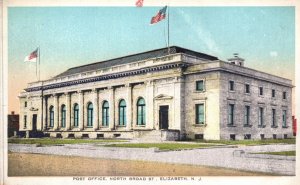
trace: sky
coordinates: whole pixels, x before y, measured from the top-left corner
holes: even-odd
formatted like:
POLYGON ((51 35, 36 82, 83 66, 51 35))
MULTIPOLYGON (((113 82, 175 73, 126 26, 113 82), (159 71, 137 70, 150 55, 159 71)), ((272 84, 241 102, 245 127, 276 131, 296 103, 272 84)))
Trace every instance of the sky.
MULTIPOLYGON (((150 19, 163 7, 144 7, 140 8, 134 7, 8 7, 8 111, 19 112, 18 94, 25 88, 29 82, 37 81, 35 63, 24 62, 24 58, 38 47, 40 48, 40 66, 41 80, 45 80, 55 76, 71 67, 87 64, 155 49, 166 47, 167 31, 167 19, 150 26, 150 19)), ((245 59, 245 66, 289 79, 295 81, 295 7, 289 7, 174 7, 169 7, 170 45, 174 45, 216 56, 223 61, 232 57, 234 53, 239 53, 239 56, 245 59)))

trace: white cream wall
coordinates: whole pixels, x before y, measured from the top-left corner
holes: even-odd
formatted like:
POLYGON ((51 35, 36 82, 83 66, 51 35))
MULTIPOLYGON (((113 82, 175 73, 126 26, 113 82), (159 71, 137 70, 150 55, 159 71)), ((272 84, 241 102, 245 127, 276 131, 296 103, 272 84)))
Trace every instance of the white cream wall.
POLYGON ((203 134, 205 139, 217 140, 220 139, 220 119, 219 115, 220 113, 219 100, 220 76, 219 72, 208 72, 210 73, 192 74, 187 74, 185 82, 185 125, 188 138, 194 138, 196 134, 203 134), (196 125, 195 122, 196 115, 195 110, 195 105, 204 103, 205 113, 205 125, 196 125), (200 92, 196 91, 196 81, 204 79, 205 87, 205 92, 200 92))

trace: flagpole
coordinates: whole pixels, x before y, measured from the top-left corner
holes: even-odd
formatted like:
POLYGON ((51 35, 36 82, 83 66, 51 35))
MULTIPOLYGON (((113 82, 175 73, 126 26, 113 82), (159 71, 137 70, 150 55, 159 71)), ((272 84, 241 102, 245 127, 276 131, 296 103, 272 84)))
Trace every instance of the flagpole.
POLYGON ((38 65, 36 61, 35 64, 36 62, 36 77, 38 81, 38 79, 37 66, 38 65))
POLYGON ((39 72, 38 81, 40 81, 40 47, 38 47, 38 56, 39 62, 38 60, 39 64, 39 72))
POLYGON ((168 23, 168 28, 167 33, 168 31, 167 35, 168 33, 168 45, 167 43, 168 47, 168 53, 170 56, 170 51, 169 38, 169 8, 170 8, 168 3, 168 14, 167 12, 168 15, 167 20, 168 18, 168 22, 167 25, 168 23))

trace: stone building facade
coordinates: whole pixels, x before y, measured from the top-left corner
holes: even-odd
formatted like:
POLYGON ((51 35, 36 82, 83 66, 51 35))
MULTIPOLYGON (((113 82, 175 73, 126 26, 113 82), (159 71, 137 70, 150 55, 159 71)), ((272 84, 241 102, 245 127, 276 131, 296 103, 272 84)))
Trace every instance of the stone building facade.
POLYGON ((244 60, 236 56, 227 62, 220 60, 216 57, 174 46, 160 49, 72 68, 48 80, 30 83, 26 89, 19 94, 20 104, 20 130, 27 131, 41 131, 46 135, 53 137, 74 138, 86 137, 93 138, 137 138, 167 140, 174 140, 190 138, 219 140, 224 139, 239 139, 287 138, 292 137, 292 84, 291 80, 286 79, 244 67, 244 60))

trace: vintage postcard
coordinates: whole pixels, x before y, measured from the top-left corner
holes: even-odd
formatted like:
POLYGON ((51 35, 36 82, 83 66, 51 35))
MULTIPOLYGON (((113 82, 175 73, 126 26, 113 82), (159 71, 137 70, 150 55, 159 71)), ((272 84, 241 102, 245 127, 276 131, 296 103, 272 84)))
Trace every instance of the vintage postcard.
POLYGON ((6 185, 25 184, 154 184, 172 183, 193 184, 225 184, 229 183, 258 184, 295 184, 299 177, 297 139, 298 135, 297 124, 300 115, 298 106, 299 64, 297 32, 299 28, 299 3, 294 0, 284 1, 242 1, 231 0, 217 1, 137 0, 115 1, 63 1, 3 0, 2 5, 2 26, 1 99, 1 183, 6 185))

